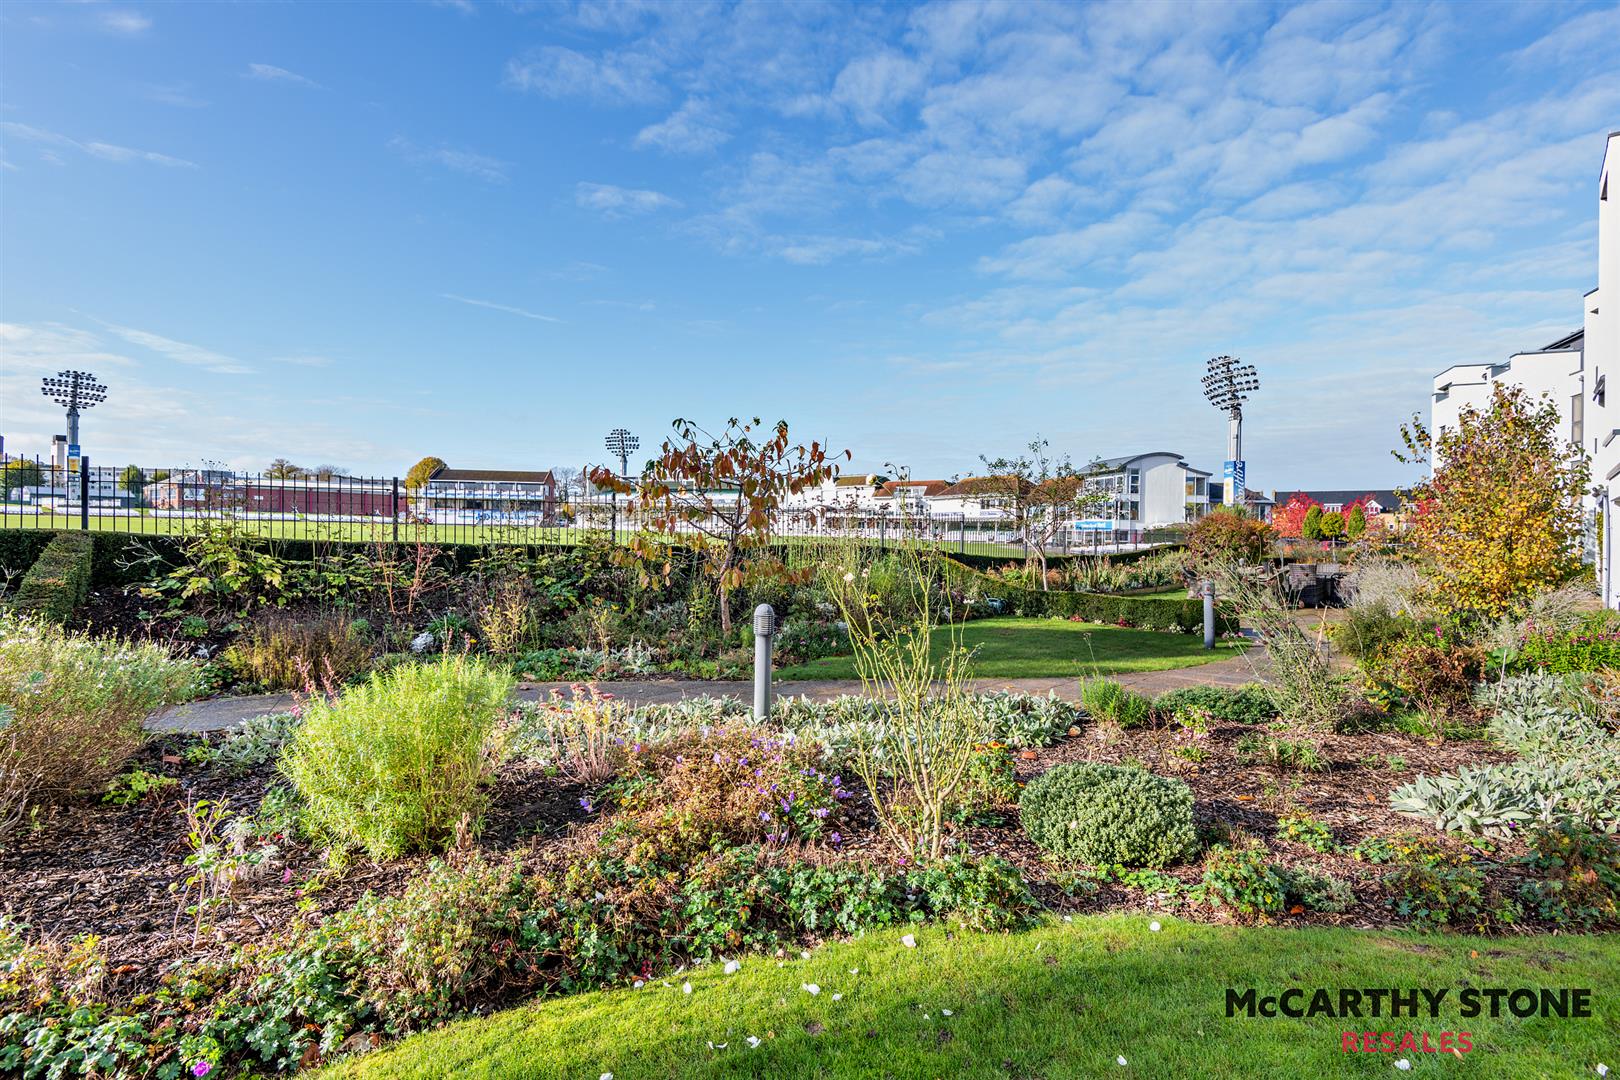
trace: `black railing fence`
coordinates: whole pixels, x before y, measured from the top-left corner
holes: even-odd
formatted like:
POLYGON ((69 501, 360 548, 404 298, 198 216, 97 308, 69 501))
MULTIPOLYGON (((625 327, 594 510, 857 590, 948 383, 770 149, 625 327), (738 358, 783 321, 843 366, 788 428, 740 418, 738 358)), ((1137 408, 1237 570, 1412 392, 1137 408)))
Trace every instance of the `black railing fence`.
MULTIPOLYGON (((95 465, 85 461, 70 467, 38 459, 12 459, 0 465, 0 529, 84 529, 148 535, 185 534, 225 522, 267 538, 346 542, 423 542, 457 544, 576 544, 592 537, 621 541, 643 531, 695 537, 713 531, 721 522, 695 513, 666 520, 639 507, 634 497, 592 487, 577 478, 566 484, 493 479, 433 482, 411 489, 402 478, 320 474, 251 473, 219 467, 154 468, 95 465)), ((807 503, 778 509, 771 522, 772 535, 786 541, 855 538, 883 543, 917 539, 963 553, 1011 557, 1029 553, 1029 546, 1008 520, 993 513, 937 513, 915 503, 899 508, 855 500, 834 507, 807 503)), ((1047 554, 1119 553, 1175 540, 1173 531, 1119 528, 1115 530, 1064 530, 1046 544, 1047 554)), ((709 497, 722 508, 729 497, 723 493, 709 497)))

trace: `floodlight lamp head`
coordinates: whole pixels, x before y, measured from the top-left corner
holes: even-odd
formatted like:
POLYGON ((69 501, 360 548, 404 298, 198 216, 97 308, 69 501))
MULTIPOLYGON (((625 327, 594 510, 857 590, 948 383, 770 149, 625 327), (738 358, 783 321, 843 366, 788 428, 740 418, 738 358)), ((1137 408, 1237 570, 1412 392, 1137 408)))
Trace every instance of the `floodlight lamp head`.
POLYGON ((1222 356, 1208 360, 1207 373, 1201 380, 1206 398, 1216 408, 1236 414, 1240 412, 1243 401, 1260 385, 1254 365, 1244 364, 1236 357, 1222 356))
POLYGON ((106 400, 107 387, 99 383, 93 373, 73 370, 58 372, 57 376, 42 378, 42 394, 68 410, 89 408, 106 400))

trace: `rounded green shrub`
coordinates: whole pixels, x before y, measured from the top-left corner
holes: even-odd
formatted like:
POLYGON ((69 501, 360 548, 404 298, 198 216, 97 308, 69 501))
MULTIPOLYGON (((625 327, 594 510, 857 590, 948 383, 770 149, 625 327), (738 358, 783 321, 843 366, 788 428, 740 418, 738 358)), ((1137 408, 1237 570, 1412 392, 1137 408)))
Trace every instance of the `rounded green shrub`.
POLYGON ((1024 831, 1038 846, 1057 856, 1090 864, 1160 867, 1181 859, 1195 847, 1192 793, 1185 783, 1136 768, 1093 763, 1061 764, 1038 777, 1026 787, 1019 802, 1024 831))
POLYGON ((305 822, 314 834, 340 848, 360 847, 374 858, 390 858, 412 849, 442 847, 465 818, 476 831, 484 805, 483 787, 495 763, 492 744, 512 683, 510 675, 473 658, 455 657, 432 663, 414 663, 372 675, 365 683, 346 689, 336 701, 314 698, 279 764, 304 801, 305 822))

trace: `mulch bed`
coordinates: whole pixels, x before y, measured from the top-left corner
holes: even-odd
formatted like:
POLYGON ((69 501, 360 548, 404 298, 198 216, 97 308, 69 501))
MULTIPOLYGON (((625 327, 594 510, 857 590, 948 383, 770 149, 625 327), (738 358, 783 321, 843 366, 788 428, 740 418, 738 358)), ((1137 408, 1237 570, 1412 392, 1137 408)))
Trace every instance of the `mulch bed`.
MULTIPOLYGON (((295 842, 279 842, 280 852, 251 880, 239 884, 230 906, 214 920, 219 933, 195 942, 177 891, 188 874, 184 800, 224 800, 237 813, 252 814, 275 775, 268 765, 235 779, 183 760, 187 736, 166 736, 147 745, 133 765, 180 780, 156 800, 126 808, 88 799, 56 810, 17 830, 0 851, 0 912, 29 926, 31 935, 66 938, 85 933, 99 934, 115 988, 129 994, 151 987, 170 963, 223 954, 229 942, 250 943, 298 918, 328 914, 350 906, 364 893, 394 894, 422 870, 428 858, 417 855, 378 865, 357 856, 340 871, 329 869, 319 852, 295 842)), ((1367 836, 1424 827, 1389 810, 1388 791, 1421 773, 1504 760, 1507 755, 1483 742, 1463 741, 1434 745, 1407 735, 1382 733, 1334 736, 1325 744, 1331 770, 1311 774, 1237 762, 1235 743, 1254 728, 1218 724, 1202 742, 1209 757, 1196 767, 1171 754, 1175 734, 1167 730, 1112 732, 1095 726, 1017 762, 1018 778, 1025 782, 1058 763, 1077 761, 1132 763, 1184 779, 1193 789, 1198 827, 1252 836, 1269 844, 1274 860, 1331 873, 1353 882, 1359 903, 1344 914, 1301 913, 1284 922, 1380 927, 1400 925, 1386 908, 1372 869, 1342 854, 1324 854, 1274 837, 1278 815, 1303 811, 1328 825, 1344 848, 1367 836), (1362 763, 1372 754, 1403 757, 1406 767, 1398 771, 1362 763)), ((508 763, 499 771, 477 846, 491 853, 541 849, 587 819, 578 801, 584 792, 530 764, 508 763)), ((998 824, 961 827, 954 836, 957 850, 1003 857, 1019 867, 1039 898, 1065 912, 1164 911, 1220 922, 1222 914, 1114 885, 1068 894, 1055 870, 1023 835, 1013 810, 998 824)), ((816 858, 897 858, 877 829, 863 796, 847 804, 842 853, 818 852, 816 858)), ((1195 863, 1168 871, 1190 886, 1200 872, 1195 863)))

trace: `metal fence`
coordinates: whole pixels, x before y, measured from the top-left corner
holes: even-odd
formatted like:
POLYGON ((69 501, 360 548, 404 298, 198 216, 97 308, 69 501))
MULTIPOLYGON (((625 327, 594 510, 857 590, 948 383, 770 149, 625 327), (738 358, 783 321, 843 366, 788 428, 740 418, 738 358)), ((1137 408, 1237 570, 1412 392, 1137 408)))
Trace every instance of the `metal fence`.
MULTIPOLYGON (((645 531, 688 538, 713 533, 722 523, 693 514, 659 527, 654 515, 637 506, 635 498, 575 482, 566 489, 553 484, 494 479, 433 483, 412 491, 400 477, 248 473, 220 468, 63 467, 44 460, 12 460, 0 469, 0 529, 82 529, 156 536, 187 534, 225 521, 265 538, 337 542, 536 545, 576 544, 593 537, 622 542, 645 531)), ((773 537, 785 542, 857 538, 877 542, 921 541, 964 554, 1023 557, 1031 552, 1007 520, 992 515, 934 514, 917 507, 848 506, 802 506, 778 510, 769 525, 773 537)), ((1064 532, 1046 547, 1047 554, 1112 554, 1140 550, 1175 538, 1162 530, 1120 530, 1112 532, 1064 532)))

